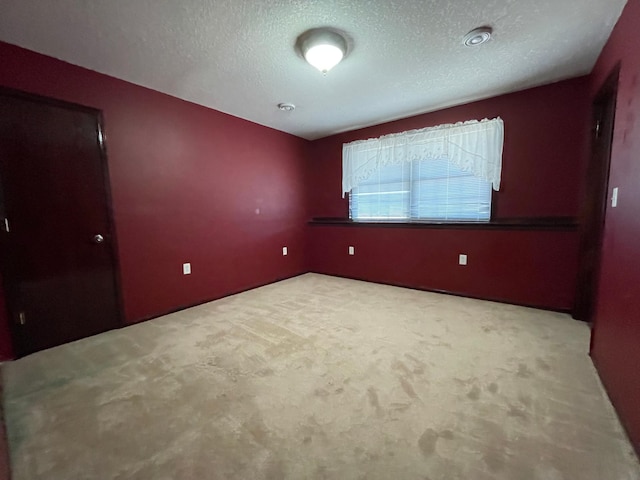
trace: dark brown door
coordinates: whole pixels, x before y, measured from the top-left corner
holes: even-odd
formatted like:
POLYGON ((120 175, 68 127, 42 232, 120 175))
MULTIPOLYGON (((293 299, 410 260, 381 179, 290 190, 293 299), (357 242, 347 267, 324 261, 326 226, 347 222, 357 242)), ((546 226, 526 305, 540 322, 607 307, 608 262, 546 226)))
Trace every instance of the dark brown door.
POLYGON ((12 323, 16 353, 20 356, 102 332, 120 326, 120 313, 116 274, 106 161, 103 147, 99 111, 75 105, 9 91, 0 91, 0 182, 2 191, 0 213, 1 260, 4 285, 12 323))
POLYGON ((593 107, 591 153, 587 175, 587 195, 582 214, 580 248, 580 260, 576 298, 573 314, 574 318, 590 322, 593 318, 598 285, 598 281, 605 215, 608 198, 608 189, 611 149, 615 116, 616 101, 619 69, 617 67, 608 78, 594 100, 593 107))

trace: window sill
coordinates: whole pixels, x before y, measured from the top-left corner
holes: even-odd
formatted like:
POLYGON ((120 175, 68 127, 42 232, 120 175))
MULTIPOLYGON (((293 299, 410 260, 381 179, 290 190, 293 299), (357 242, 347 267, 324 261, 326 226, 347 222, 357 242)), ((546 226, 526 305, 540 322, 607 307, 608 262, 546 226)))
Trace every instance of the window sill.
POLYGON ((545 230, 568 231, 577 231, 579 225, 576 217, 538 217, 497 219, 487 222, 460 221, 456 222, 398 221, 354 221, 347 218, 317 217, 309 221, 309 225, 316 226, 328 225, 329 226, 389 228, 447 229, 494 230, 545 230))

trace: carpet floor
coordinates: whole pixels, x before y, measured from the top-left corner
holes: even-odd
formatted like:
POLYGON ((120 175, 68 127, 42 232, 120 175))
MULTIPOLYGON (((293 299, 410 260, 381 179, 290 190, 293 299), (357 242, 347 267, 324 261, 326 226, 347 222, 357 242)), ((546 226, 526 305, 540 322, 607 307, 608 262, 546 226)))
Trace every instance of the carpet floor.
POLYGON ((588 357, 589 327, 563 314, 313 274, 307 274, 139 324, 38 353, 3 365, 4 401, 13 479, 183 479, 378 479, 639 480, 640 467, 588 357))

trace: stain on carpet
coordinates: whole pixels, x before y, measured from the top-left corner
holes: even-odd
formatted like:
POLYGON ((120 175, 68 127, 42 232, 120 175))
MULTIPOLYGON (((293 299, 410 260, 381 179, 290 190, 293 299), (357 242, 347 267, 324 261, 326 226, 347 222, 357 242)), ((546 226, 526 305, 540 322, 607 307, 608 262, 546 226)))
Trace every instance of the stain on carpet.
POLYGON ((490 471, 495 474, 499 472, 504 469, 505 463, 506 461, 503 453, 499 451, 493 449, 483 454, 483 460, 487 466, 490 471))
POLYGON ((408 396, 414 399, 417 399, 418 397, 412 385, 409 381, 402 377, 398 377, 401 384, 402 388, 408 396))
POLYGON ((474 385, 470 391, 468 392, 467 397, 472 400, 475 401, 479 400, 481 394, 481 390, 479 386, 475 385, 474 385))
POLYGON ((433 428, 429 428, 422 434, 418 441, 418 446, 422 453, 426 457, 431 457, 435 453, 437 440, 438 440, 438 434, 433 428))
POLYGON ((378 396, 376 391, 374 387, 369 387, 367 391, 368 399, 371 406, 377 410, 379 410, 380 406, 378 396))
POLYGON ((531 369, 526 364, 522 363, 521 362, 518 366, 517 376, 523 378, 528 378, 532 377, 533 373, 531 369))

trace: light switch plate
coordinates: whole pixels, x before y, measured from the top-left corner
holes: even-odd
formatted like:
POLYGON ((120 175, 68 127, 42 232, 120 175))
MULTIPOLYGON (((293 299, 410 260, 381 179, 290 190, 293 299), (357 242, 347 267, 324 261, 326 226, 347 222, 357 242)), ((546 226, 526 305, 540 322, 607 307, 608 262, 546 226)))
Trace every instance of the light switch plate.
POLYGON ((191 264, 189 263, 184 263, 183 266, 183 274, 186 275, 191 274, 191 264))
POLYGON ((349 255, 353 255, 355 254, 355 250, 354 246, 350 246, 349 245, 348 250, 349 255))
POLYGON ((612 193, 612 206, 613 208, 617 207, 618 199, 618 187, 614 187, 612 193))
POLYGON ((459 265, 467 265, 467 255, 465 254, 459 254, 459 265))
POLYGON ((283 248, 282 246, 282 255, 284 256, 288 255, 288 247, 284 246, 283 248))

